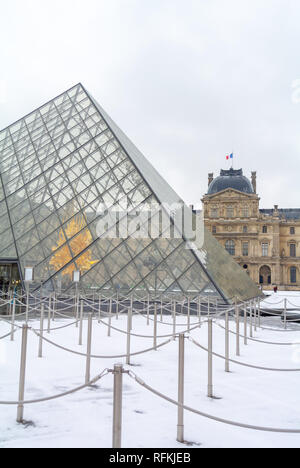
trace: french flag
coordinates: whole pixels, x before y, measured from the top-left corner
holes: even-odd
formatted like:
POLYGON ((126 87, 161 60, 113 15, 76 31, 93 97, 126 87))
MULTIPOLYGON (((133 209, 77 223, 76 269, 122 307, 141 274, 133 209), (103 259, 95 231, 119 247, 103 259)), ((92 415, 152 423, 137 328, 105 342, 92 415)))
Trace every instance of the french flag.
POLYGON ((227 154, 226 159, 227 160, 229 160, 234 158, 234 154, 232 152, 232 154, 228 156, 227 154))

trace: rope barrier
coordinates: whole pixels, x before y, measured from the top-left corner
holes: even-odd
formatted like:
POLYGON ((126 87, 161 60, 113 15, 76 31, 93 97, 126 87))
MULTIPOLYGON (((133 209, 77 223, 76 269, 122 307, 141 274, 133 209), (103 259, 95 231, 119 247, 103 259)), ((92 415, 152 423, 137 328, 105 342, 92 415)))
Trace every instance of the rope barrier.
MULTIPOLYGON (((290 343, 284 343, 272 342, 260 340, 247 336, 247 340, 253 341, 256 342, 263 344, 271 345, 286 346, 300 345, 300 342, 290 343)), ((234 335, 237 335, 237 333, 232 330, 229 330, 229 334, 230 333, 234 335)), ((218 326, 224 330, 225 330, 225 327, 218 323, 216 323, 218 326)), ((245 336, 244 335, 240 333, 239 335, 241 338, 245 338, 245 336)))
POLYGON ((4 339, 8 337, 9 337, 15 333, 19 330, 19 328, 15 328, 15 330, 10 332, 10 333, 7 334, 1 337, 0 336, 0 340, 4 339))
MULTIPOLYGON (((255 369, 260 370, 268 371, 285 372, 300 372, 300 369, 281 369, 262 367, 253 365, 234 360, 228 358, 228 361, 241 366, 255 369)), ((206 348, 192 338, 190 336, 189 339, 190 341, 201 349, 206 352, 209 352, 208 348, 206 348)), ((213 355, 221 359, 226 360, 226 357, 217 353, 213 352, 212 353, 213 355)))
MULTIPOLYGON (((118 355, 107 356, 99 355, 92 355, 91 353, 90 357, 94 359, 115 359, 124 358, 128 356, 135 356, 150 352, 154 350, 158 349, 168 344, 173 341, 173 339, 169 339, 169 340, 158 345, 139 352, 131 353, 130 355, 126 354, 118 355)), ((87 357, 87 355, 88 354, 75 351, 57 344, 50 340, 40 335, 39 333, 32 329, 33 333, 44 341, 60 349, 73 354, 83 357, 87 357)))
MULTIPOLYGON (((141 335, 132 333, 128 333, 128 332, 112 326, 107 324, 104 321, 100 320, 100 324, 101 323, 107 327, 109 327, 114 330, 126 335, 130 334, 130 335, 135 337, 142 338, 152 339, 155 337, 152 335, 141 335)), ((173 338, 179 335, 181 333, 179 332, 175 334, 161 335, 157 335, 156 339, 163 338, 167 338, 171 337, 173 338)), ((189 332, 199 328, 199 326, 200 322, 194 327, 181 332, 183 334, 189 333, 189 332)))
POLYGON ((73 389, 57 395, 34 400, 22 401, 0 401, 0 405, 23 405, 40 403, 49 401, 61 398, 78 392, 84 389, 93 385, 109 373, 109 369, 105 369, 102 373, 93 379, 88 383, 80 386, 73 389))
POLYGON ((260 431, 264 432, 283 433, 296 434, 300 434, 300 429, 285 429, 266 427, 245 424, 228 420, 211 415, 200 411, 190 407, 186 405, 181 404, 177 401, 170 398, 147 384, 132 371, 130 369, 128 372, 129 377, 131 378, 142 387, 155 395, 176 406, 185 410, 201 416, 208 419, 228 425, 248 429, 260 431))

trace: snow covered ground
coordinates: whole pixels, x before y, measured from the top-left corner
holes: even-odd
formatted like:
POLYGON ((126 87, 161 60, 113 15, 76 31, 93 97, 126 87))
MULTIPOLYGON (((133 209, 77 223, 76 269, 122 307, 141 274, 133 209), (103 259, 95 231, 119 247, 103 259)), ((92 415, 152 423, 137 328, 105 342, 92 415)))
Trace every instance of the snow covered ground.
POLYGON ((286 298, 287 299, 287 303, 288 309, 292 309, 296 307, 300 308, 300 292, 294 291, 280 291, 276 294, 269 291, 265 291, 265 294, 268 296, 264 302, 262 302, 262 306, 268 308, 281 308, 281 310, 284 306, 284 299, 286 298))
MULTIPOLYGON (((231 363, 231 374, 224 373, 224 361, 214 357, 214 394, 221 399, 207 399, 207 354, 186 339, 185 403, 189 406, 219 417, 247 424, 294 429, 300 429, 300 372, 269 372, 246 368, 231 363)), ((16 407, 0 406, 0 448, 35 447, 111 447, 112 417, 113 377, 111 373, 98 383, 97 388, 90 388, 54 401, 26 406, 24 416, 29 425, 16 424, 16 407)), ((181 448, 182 444, 176 443, 177 408, 147 391, 125 374, 123 398, 123 448, 155 447, 160 448, 181 448)), ((44 358, 38 359, 38 338, 29 331, 25 400, 54 395, 84 384, 85 358, 70 354, 44 342, 44 358)), ((300 447, 300 435, 266 433, 228 426, 185 411, 185 439, 197 448, 226 447, 300 447)), ((254 335, 257 339, 275 342, 292 342, 294 346, 279 346, 250 342, 246 348, 241 340, 241 358, 235 357, 235 335, 230 335, 231 358, 260 366, 280 368, 300 368, 300 326, 299 330, 285 331, 258 330, 254 335)), ((174 341, 159 350, 132 358, 133 370, 148 384, 177 401, 178 342, 174 341)), ((0 341, 0 400, 17 400, 18 390, 21 334, 18 330, 13 343, 9 338, 0 341)), ((113 330, 111 338, 107 337, 107 327, 94 321, 93 330, 93 354, 112 355, 126 353, 126 336, 113 330)), ((56 343, 81 352, 85 352, 87 326, 85 322, 83 347, 78 346, 78 330, 73 326, 44 335, 56 343)), ((119 362, 125 363, 125 359, 92 359, 91 376, 99 374, 102 370, 119 362)), ((135 316, 133 322, 133 333, 152 335, 153 323, 148 327, 145 318, 135 316)), ((214 328, 214 351, 224 355, 224 330, 215 323, 214 328)), ((147 338, 132 338, 132 352, 152 347, 152 340, 147 338)), ((191 336, 207 347, 207 327, 205 323, 202 328, 192 331, 191 336)), ((113 326, 126 330, 126 317, 122 316, 119 320, 113 319, 113 326)), ((164 335, 172 332, 172 326, 159 324, 158 333, 164 335)), ((0 321, 0 337, 10 331, 9 324, 0 321)), ((300 293, 287 294, 295 304, 300 304, 300 293)), ((285 297, 283 292, 266 299, 274 303, 285 297)), ((57 318, 51 327, 67 324, 68 320, 57 318)), ((272 319, 275 325, 282 328, 280 319, 272 319)), ((39 329, 39 322, 33 321, 29 325, 39 329)), ((178 323, 186 323, 186 318, 178 318, 178 323)), ((165 322, 171 323, 171 317, 164 317, 165 322)), ((235 325, 231 322, 232 331, 235 325)))

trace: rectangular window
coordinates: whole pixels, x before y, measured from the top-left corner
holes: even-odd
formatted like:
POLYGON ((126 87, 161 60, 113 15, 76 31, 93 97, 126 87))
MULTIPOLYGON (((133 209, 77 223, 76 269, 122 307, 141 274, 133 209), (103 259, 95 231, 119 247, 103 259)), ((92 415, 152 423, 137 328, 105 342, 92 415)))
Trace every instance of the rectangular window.
POLYGON ((296 257, 296 244, 290 244, 290 257, 296 257))
POLYGON ((249 217, 249 208, 247 207, 243 207, 242 212, 242 216, 245 218, 249 217))
POLYGON ((268 232, 268 227, 267 226, 263 226, 263 231, 261 231, 265 234, 269 233, 268 232))
POLYGON ((211 211, 211 217, 213 218, 217 218, 219 217, 219 213, 218 208, 212 208, 211 211))
POLYGON ((295 228, 293 227, 290 228, 290 233, 291 235, 295 235, 295 228))
POLYGON ((227 217, 229 218, 233 218, 234 216, 234 211, 233 207, 228 207, 227 210, 227 217))
POLYGON ((293 266, 290 270, 290 282, 293 284, 297 283, 297 269, 294 267, 293 266))
POLYGON ((249 244, 248 242, 244 242, 242 248, 243 256, 248 256, 249 254, 249 244))
POLYGON ((265 243, 263 244, 262 245, 262 256, 264 257, 268 257, 268 255, 269 245, 265 243))

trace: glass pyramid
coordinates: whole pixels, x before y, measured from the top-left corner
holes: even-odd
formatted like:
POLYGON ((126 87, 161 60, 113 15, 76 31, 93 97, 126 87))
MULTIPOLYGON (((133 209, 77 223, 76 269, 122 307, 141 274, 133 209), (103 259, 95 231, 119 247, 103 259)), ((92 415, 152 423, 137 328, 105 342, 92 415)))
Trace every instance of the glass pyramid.
POLYGON ((81 271, 80 288, 86 292, 103 290, 108 291, 163 293, 215 295, 227 301, 235 297, 246 299, 258 296, 260 292, 248 276, 231 258, 209 233, 205 232, 204 245, 195 245, 190 250, 184 237, 165 237, 162 219, 158 215, 161 203, 184 203, 80 83, 9 127, 0 132, 0 261, 18 262, 22 279, 25 267, 34 267, 35 281, 31 288, 38 289, 43 284, 43 290, 69 292, 73 288, 72 275, 74 271, 81 271), (108 213, 100 210, 98 205, 105 206, 107 211, 117 206, 119 211, 116 220, 99 235, 99 224, 108 213), (120 207, 125 209, 130 221, 130 231, 127 235, 107 236, 107 229, 121 231, 123 214, 120 207), (141 222, 141 213, 151 207, 151 226, 156 225, 158 235, 153 236, 149 226, 149 221, 141 222))

